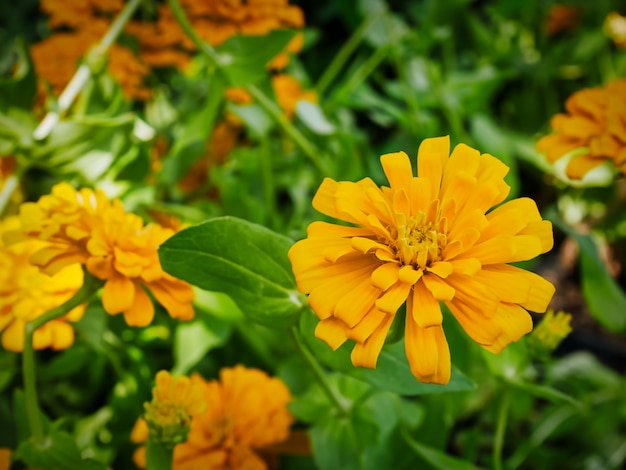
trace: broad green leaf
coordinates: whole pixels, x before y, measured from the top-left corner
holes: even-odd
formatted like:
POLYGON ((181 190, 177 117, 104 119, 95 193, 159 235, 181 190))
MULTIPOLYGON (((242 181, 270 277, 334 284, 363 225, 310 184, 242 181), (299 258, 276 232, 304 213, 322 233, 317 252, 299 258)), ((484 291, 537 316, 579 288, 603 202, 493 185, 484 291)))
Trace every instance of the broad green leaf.
POLYGON ((406 358, 403 340, 384 346, 379 356, 376 369, 359 368, 352 365, 350 354, 353 344, 349 341, 338 349, 334 351, 323 342, 314 337, 314 331, 318 321, 314 314, 304 314, 301 319, 301 331, 306 341, 320 361, 330 367, 376 386, 381 389, 405 395, 415 395, 474 389, 476 385, 474 382, 453 366, 451 380, 446 386, 441 385, 421 383, 412 375, 406 358))
POLYGON ((599 255, 593 238, 589 235, 578 233, 554 215, 551 220, 560 228, 577 242, 579 249, 581 265, 582 289, 588 307, 593 316, 605 327, 611 331, 622 332, 626 331, 626 295, 614 279, 610 275, 599 255))
POLYGON ((271 327, 283 327, 294 323, 302 307, 301 297, 297 291, 287 253, 293 241, 262 226, 232 217, 220 217, 181 231, 174 235, 159 248, 160 261, 165 271, 202 289, 227 293, 249 319, 271 327))
POLYGON ((230 37, 218 50, 218 60, 221 70, 227 77, 231 86, 241 86, 257 82, 267 75, 266 66, 274 57, 284 50, 295 34, 294 30, 276 29, 265 35, 260 36, 246 35, 238 35, 230 37))
POLYGON ((356 436, 354 432, 354 423, 347 417, 325 416, 321 421, 311 428, 309 432, 313 449, 313 454, 317 465, 320 470, 334 470, 338 469, 347 470, 359 470, 363 468, 360 461, 361 457, 356 436))
POLYGON ((20 459, 30 466, 38 468, 44 468, 50 470, 105 470, 107 466, 102 463, 91 459, 83 459, 80 452, 73 439, 70 435, 64 432, 57 431, 47 436, 38 444, 31 440, 27 440, 22 442, 15 453, 16 458, 20 459))
POLYGON ((179 324, 176 329, 174 340, 174 366, 172 370, 172 374, 184 374, 200 360, 207 353, 211 350, 224 344, 228 339, 232 330, 231 326, 222 320, 200 311, 193 321, 179 324))

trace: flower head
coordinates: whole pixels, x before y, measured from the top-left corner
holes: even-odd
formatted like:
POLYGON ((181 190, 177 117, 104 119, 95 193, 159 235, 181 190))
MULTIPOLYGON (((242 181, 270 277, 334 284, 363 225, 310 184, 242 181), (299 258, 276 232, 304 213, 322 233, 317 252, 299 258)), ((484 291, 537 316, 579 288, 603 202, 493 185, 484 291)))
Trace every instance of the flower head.
POLYGON ((626 80, 620 79, 608 83, 605 87, 580 90, 569 97, 565 104, 567 113, 555 115, 550 122, 554 132, 540 139, 537 144, 537 149, 545 154, 548 160, 553 162, 575 150, 581 150, 569 160, 566 170, 567 176, 579 180, 589 171, 607 161, 612 161, 615 167, 623 173, 626 173, 626 144, 623 139, 626 132, 626 80))
MULTIPOLYGON (((83 272, 79 265, 69 266, 51 276, 43 273, 28 261, 31 255, 42 248, 46 244, 33 239, 17 245, 7 246, 1 241, 1 235, 19 227, 18 217, 10 217, 0 222, 0 331, 2 335, 2 345, 5 349, 18 352, 23 350, 25 324, 50 310, 59 306, 73 296, 83 283, 83 272)), ((51 347, 56 350, 65 349, 73 343, 75 330, 67 323, 79 321, 85 311, 85 304, 75 308, 62 317, 48 322, 33 333, 33 345, 36 350, 51 347)))
MULTIPOLYGON (((175 445, 173 469, 205 468, 229 470, 266 469, 266 464, 256 452, 259 448, 284 441, 289 436, 289 429, 293 419, 286 407, 291 398, 288 388, 278 379, 270 377, 260 370, 236 367, 222 369, 219 381, 215 380, 208 382, 196 374, 190 380, 202 388, 206 411, 192 418, 187 442, 175 445)), ((147 429, 140 424, 134 429, 131 437, 135 443, 144 442, 148 436, 147 429)), ((133 458, 138 466, 145 467, 145 451, 140 447, 133 458)))
POLYGON ((45 242, 44 246, 30 255, 30 261, 49 275, 54 275, 66 266, 79 263, 84 265, 89 273, 105 282, 102 295, 103 308, 110 314, 123 313, 127 324, 135 326, 144 326, 150 323, 154 315, 154 307, 144 287, 148 289, 165 308, 172 317, 187 320, 193 318, 193 292, 190 286, 164 272, 160 265, 157 252, 157 247, 175 232, 155 224, 144 225, 142 219, 134 214, 125 212, 119 200, 109 201, 103 191, 84 188, 77 191, 65 182, 54 186, 50 195, 42 196, 37 203, 23 203, 19 212, 20 228, 5 234, 5 241, 12 243, 27 239, 35 239, 45 242))
POLYGON ((561 311, 555 312, 550 308, 544 316, 538 326, 534 329, 533 333, 529 336, 529 340, 547 349, 552 350, 556 349, 563 340, 572 332, 571 321, 571 314, 561 311))
POLYGON ((144 404, 145 410, 144 419, 154 437, 161 442, 172 445, 186 440, 188 430, 192 417, 201 413, 205 410, 206 404, 204 400, 202 387, 185 376, 172 377, 169 372, 162 370, 156 374, 156 384, 152 392, 152 402, 144 404))
POLYGON ((315 335, 335 349, 349 339, 356 342, 351 354, 353 365, 374 368, 397 310, 406 302, 405 349, 412 372, 419 381, 444 384, 449 381, 451 370, 450 355, 442 324, 443 319, 439 302, 443 301, 471 338, 486 349, 496 353, 532 329, 532 321, 525 309, 544 312, 555 290, 552 284, 535 274, 507 264, 532 258, 551 249, 553 240, 551 223, 542 219, 534 201, 522 197, 502 204, 510 189, 503 180, 509 168, 497 159, 461 144, 450 153, 449 137, 423 140, 418 152, 417 177, 413 175, 410 159, 404 152, 382 155, 381 162, 390 186, 379 188, 369 177, 357 182, 337 182, 328 178, 323 181, 313 200, 313 206, 323 214, 348 222, 350 226, 316 221, 309 226, 307 238, 294 244, 289 255, 299 289, 309 295, 308 301, 320 320, 315 335))

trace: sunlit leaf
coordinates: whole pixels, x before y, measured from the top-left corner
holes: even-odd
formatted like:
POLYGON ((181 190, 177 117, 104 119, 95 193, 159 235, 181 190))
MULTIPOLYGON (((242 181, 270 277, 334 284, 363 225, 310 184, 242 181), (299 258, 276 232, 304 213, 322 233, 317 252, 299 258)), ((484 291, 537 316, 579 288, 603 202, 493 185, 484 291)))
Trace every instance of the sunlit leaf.
POLYGON ((232 217, 220 217, 181 231, 160 246, 159 255, 163 269, 175 276, 205 290, 224 292, 230 296, 245 316, 267 326, 286 326, 295 322, 302 307, 301 300, 296 288, 287 253, 293 241, 262 226, 232 217))

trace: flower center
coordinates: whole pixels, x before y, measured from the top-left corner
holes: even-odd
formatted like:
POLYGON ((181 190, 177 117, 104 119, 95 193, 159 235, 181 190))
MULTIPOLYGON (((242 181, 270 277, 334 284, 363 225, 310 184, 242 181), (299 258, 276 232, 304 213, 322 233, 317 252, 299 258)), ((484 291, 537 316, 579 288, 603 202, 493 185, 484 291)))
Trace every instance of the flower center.
POLYGON ((418 269, 423 269, 429 266, 433 263, 441 259, 441 253, 447 242, 447 236, 436 229, 438 224, 426 220, 426 214, 420 212, 416 217, 412 217, 404 223, 399 219, 397 228, 396 239, 392 243, 392 247, 394 248, 401 263, 405 265, 411 265, 418 269))

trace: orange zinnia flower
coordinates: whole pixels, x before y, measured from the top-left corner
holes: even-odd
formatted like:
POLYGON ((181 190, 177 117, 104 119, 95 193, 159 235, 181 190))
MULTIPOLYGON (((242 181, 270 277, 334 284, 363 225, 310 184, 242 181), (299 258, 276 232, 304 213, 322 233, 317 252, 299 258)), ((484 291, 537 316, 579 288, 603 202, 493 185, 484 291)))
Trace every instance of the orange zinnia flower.
POLYGON ((20 229, 5 234, 5 241, 12 243, 26 239, 35 239, 47 242, 45 246, 31 255, 31 262, 41 268, 43 272, 52 276, 68 265, 79 263, 84 264, 88 272, 97 278, 105 281, 102 296, 103 308, 110 314, 123 313, 127 324, 135 326, 144 326, 150 323, 154 315, 154 307, 144 287, 151 291, 172 317, 187 320, 193 318, 193 292, 191 286, 165 273, 161 268, 157 252, 157 247, 175 232, 155 224, 144 225, 142 219, 136 215, 125 212, 119 200, 109 201, 101 190, 94 191, 84 188, 78 192, 67 183, 60 183, 53 187, 52 194, 43 196, 35 203, 24 203, 20 208, 20 229))
POLYGON ((549 161, 554 162, 572 151, 580 149, 581 152, 571 157, 566 169, 567 176, 574 179, 580 179, 590 170, 609 160, 623 173, 626 173, 626 123, 626 80, 622 79, 610 82, 604 88, 592 88, 580 90, 569 97, 565 104, 567 114, 558 114, 551 119, 551 127, 555 132, 540 139, 537 144, 537 149, 545 154, 549 161))
POLYGON ((355 366, 374 368, 397 309, 406 302, 405 348, 412 372, 419 381, 446 384, 451 374, 450 355, 442 324, 443 320, 439 302, 443 301, 471 338, 487 350, 496 353, 532 329, 532 319, 525 309, 544 312, 555 290, 552 284, 535 274, 507 264, 532 258, 551 249, 553 242, 551 222, 542 220, 534 201, 528 198, 511 200, 491 210, 505 199, 510 189, 503 179, 509 168, 499 160, 462 144, 450 153, 449 137, 423 140, 418 152, 418 177, 414 176, 409 157, 403 152, 382 155, 381 163, 391 186, 379 188, 369 177, 357 182, 337 182, 328 178, 323 181, 313 200, 313 206, 324 214, 351 223, 354 227, 314 221, 308 228, 308 238, 294 244, 289 253, 299 290, 309 294, 308 301, 320 320, 315 335, 335 349, 349 339, 356 341, 351 357, 355 366))
MULTIPOLYGON (((5 246, 0 237, 0 331, 2 335, 2 346, 8 350, 18 352, 23 351, 24 341, 24 328, 26 323, 59 306, 73 296, 83 283, 83 272, 79 265, 69 266, 51 276, 41 272, 39 268, 30 263, 29 259, 32 254, 44 247, 45 243, 35 240, 30 240, 17 245, 5 246)), ((56 350, 65 349, 74 342, 74 330, 67 322, 76 322, 83 316, 85 304, 73 309, 63 317, 50 321, 35 331, 33 335, 33 349, 40 349, 51 347, 56 350)), ((0 235, 18 229, 20 224, 17 217, 10 217, 0 222, 0 235)))
MULTIPOLYGON (((191 376, 191 381, 202 388, 204 401, 207 405, 206 411, 193 417, 186 442, 177 445, 174 449, 173 469, 186 470, 200 468, 214 470, 231 470, 266 469, 267 465, 255 451, 263 447, 284 441, 288 436, 293 419, 286 406, 291 399, 289 391, 280 379, 270 377, 262 371, 237 365, 233 368, 225 368, 220 371, 220 381, 215 380, 208 382, 198 375, 191 376)), ((142 443, 148 439, 148 428, 140 419, 130 435, 133 442, 142 443)), ((145 450, 142 446, 135 452, 134 461, 140 467, 145 467, 145 450)))

